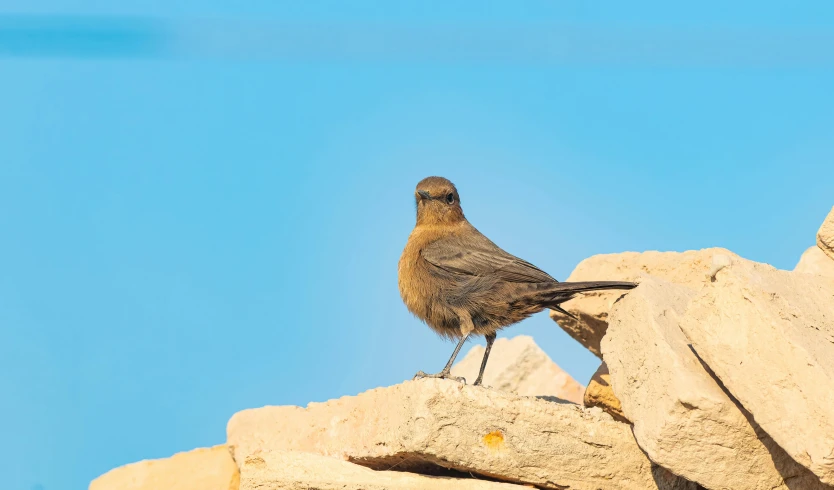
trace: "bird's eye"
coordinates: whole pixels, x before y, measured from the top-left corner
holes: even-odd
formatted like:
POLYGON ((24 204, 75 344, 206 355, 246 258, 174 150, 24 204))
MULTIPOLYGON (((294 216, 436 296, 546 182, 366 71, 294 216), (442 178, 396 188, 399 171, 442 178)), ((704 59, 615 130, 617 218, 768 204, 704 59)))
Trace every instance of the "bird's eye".
POLYGON ((446 197, 446 202, 451 205, 452 203, 453 205, 455 201, 455 197, 453 193, 449 193, 446 197))

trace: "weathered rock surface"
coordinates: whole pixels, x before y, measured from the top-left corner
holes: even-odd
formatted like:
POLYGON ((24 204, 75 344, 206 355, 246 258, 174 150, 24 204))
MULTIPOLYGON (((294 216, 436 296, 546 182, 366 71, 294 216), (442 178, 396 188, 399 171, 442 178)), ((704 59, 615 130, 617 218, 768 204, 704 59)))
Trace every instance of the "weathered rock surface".
MULTIPOLYGON (((681 252, 664 252, 650 251, 642 253, 630 252, 611 254, 596 255, 580 262, 566 281, 609 280, 622 280, 639 282, 644 275, 651 275, 678 284, 697 289, 704 284, 710 282, 709 276, 715 270, 714 262, 730 262, 738 256, 725 248, 710 248, 681 252)), ((553 310, 550 315, 566 332, 600 358, 600 342, 605 334, 608 324, 608 313, 614 302, 626 293, 625 291, 597 291, 584 294, 562 304, 563 308, 578 318, 578 321, 553 310)))
POLYGON ((89 490, 239 490, 239 471, 227 446, 221 445, 210 448, 203 448, 176 454, 170 458, 137 462, 114 469, 94 480, 90 485, 89 490))
POLYGON ((614 393, 610 381, 610 375, 607 365, 604 361, 594 374, 589 382, 584 395, 583 403, 585 407, 599 407, 603 410, 608 413, 616 420, 626 423, 630 423, 623 413, 621 403, 614 393))
POLYGON ((743 412, 715 381, 689 348, 687 339, 679 327, 688 305, 697 294, 694 290, 654 278, 645 278, 635 290, 615 304, 610 315, 608 332, 602 343, 603 354, 609 366, 613 386, 621 401, 626 417, 634 423, 634 435, 651 460, 672 471, 709 489, 760 490, 799 488, 811 490, 826 488, 819 479, 789 457, 762 432, 758 435, 743 412))
MULTIPOLYGON (((520 335, 512 339, 500 338, 495 341, 485 370, 483 383, 486 386, 524 396, 552 396, 581 405, 585 388, 565 372, 540 349, 530 336, 520 335)), ((462 360, 452 367, 452 376, 463 377, 471 384, 477 378, 485 348, 479 345, 473 347, 462 360)))
POLYGON ((834 258, 828 256, 817 246, 812 246, 804 252, 793 272, 814 274, 829 277, 834 277, 834 258))
POLYGON ((246 457, 241 466, 241 490, 416 490, 445 490, 449 489, 472 490, 520 490, 528 487, 505 483, 487 481, 470 478, 463 478, 428 476, 396 471, 377 471, 342 460, 310 453, 291 451, 267 451, 246 457))
MULTIPOLYGON (((698 355, 762 428, 795 460, 808 468, 828 484, 834 484, 834 358, 834 279, 816 275, 780 271, 770 266, 747 261, 737 261, 718 275, 716 282, 700 291, 692 300, 679 324, 698 355)), ((623 399, 626 416, 630 415, 627 402, 623 399)), ((615 392, 619 387, 618 380, 614 379, 615 392)))
POLYGON ((825 254, 834 259, 834 206, 826 217, 817 234, 817 245, 825 254))
POLYGON ((239 464, 254 455, 271 450, 296 450, 345 459, 375 469, 387 470, 392 468, 424 474, 449 469, 509 482, 532 484, 542 488, 607 489, 694 488, 692 484, 653 466, 636 445, 629 426, 615 421, 600 411, 595 415, 573 404, 551 402, 478 387, 468 386, 449 380, 421 379, 321 403, 311 403, 306 409, 292 406, 245 410, 234 415, 227 426, 228 441, 239 464))

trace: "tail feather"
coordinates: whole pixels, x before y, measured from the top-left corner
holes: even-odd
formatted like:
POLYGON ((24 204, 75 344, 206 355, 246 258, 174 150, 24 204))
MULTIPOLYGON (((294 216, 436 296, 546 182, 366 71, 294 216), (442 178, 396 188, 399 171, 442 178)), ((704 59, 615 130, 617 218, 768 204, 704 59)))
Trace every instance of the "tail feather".
POLYGON ((560 304, 573 298, 576 294, 593 291, 602 290, 627 290, 632 289, 637 286, 637 283, 617 281, 589 281, 585 282, 565 282, 555 283, 547 287, 546 291, 541 291, 540 296, 542 306, 555 310, 576 320, 576 317, 562 308, 560 304))
POLYGON ((579 319, 574 315, 561 307, 560 304, 550 304, 549 307, 554 310, 577 321, 579 321, 579 319))
POLYGON ((632 289, 638 285, 636 283, 620 281, 586 281, 584 282, 563 282, 555 283, 547 288, 548 291, 559 292, 583 292, 599 290, 616 289, 632 289))

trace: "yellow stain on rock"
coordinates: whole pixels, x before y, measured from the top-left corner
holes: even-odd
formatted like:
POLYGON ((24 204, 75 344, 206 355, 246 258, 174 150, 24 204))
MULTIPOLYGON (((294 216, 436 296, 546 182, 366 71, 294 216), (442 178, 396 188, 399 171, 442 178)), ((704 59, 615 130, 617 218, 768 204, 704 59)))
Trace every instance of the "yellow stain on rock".
POLYGON ((258 456, 247 456, 244 463, 247 466, 253 466, 256 468, 262 469, 266 467, 266 463, 264 459, 258 456))
POLYGON ((500 430, 496 430, 489 433, 485 435, 482 439, 487 448, 494 450, 499 450, 503 449, 504 445, 504 438, 503 434, 500 430))

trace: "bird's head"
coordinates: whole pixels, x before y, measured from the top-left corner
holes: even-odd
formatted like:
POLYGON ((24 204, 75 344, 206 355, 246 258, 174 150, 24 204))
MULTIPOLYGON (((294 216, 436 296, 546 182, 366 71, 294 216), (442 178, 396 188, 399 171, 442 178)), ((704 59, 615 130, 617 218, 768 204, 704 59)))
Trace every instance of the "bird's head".
POLYGON ((432 225, 453 224, 465 220, 460 203, 458 191, 450 181, 441 177, 432 176, 422 180, 417 184, 415 195, 418 225, 432 225))

